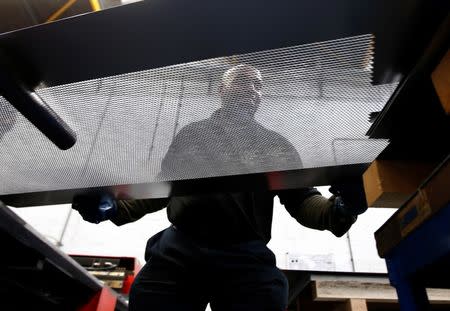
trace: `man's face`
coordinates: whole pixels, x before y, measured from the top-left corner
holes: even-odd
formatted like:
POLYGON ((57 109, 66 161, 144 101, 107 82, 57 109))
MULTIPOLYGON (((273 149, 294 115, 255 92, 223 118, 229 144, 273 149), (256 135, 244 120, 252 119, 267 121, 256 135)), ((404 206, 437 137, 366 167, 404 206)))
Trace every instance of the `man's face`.
POLYGON ((224 105, 231 105, 239 109, 245 109, 255 113, 259 106, 261 101, 262 77, 259 71, 250 67, 245 67, 241 68, 236 68, 236 70, 231 72, 224 80, 222 85, 221 92, 222 100, 224 105))

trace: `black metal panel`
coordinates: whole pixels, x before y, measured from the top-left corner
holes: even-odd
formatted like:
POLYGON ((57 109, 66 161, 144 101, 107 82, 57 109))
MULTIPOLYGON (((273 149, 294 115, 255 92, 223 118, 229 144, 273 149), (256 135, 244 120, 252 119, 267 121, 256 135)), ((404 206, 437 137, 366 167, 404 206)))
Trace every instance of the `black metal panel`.
MULTIPOLYGON (((391 138, 396 135, 394 131, 409 131, 401 128, 394 129, 394 122, 401 120, 410 121, 413 116, 415 122, 422 114, 427 109, 431 107, 432 111, 427 113, 439 114, 439 100, 434 92, 434 88, 431 84, 430 74, 450 47, 450 12, 433 35, 427 48, 416 62, 414 67, 405 78, 391 97, 381 113, 376 120, 367 133, 371 138, 391 138)), ((412 130, 416 130, 419 128, 412 126, 408 126, 412 130)))
POLYGON ((448 15, 450 10, 450 1, 446 0, 435 0, 425 1, 419 0, 397 1, 388 1, 382 1, 383 2, 377 15, 378 20, 375 34, 377 43, 375 49, 375 53, 376 57, 375 62, 373 80, 374 84, 381 84, 385 83, 398 82, 410 72, 418 61, 431 41, 434 34, 448 15))
POLYGON ((27 72, 50 86, 209 58, 270 49, 339 38, 366 33, 376 33, 377 41, 374 82, 386 83, 400 78, 410 70, 449 8, 449 3, 445 0, 360 1, 354 0, 288 1, 231 0, 218 3, 209 0, 193 1, 172 0, 168 1, 146 1, 133 4, 10 33, 0 36, 0 46, 8 50, 10 54, 16 56, 18 64, 24 61, 31 65, 27 72))
MULTIPOLYGON (((50 16, 68 2, 68 0, 18 0, 14 1, 0 1, 0 19, 2 22, 0 25, 0 32, 6 32, 46 22, 50 16)), ((65 12, 63 12, 59 18, 67 17, 93 11, 89 1, 90 0, 77 0, 68 7, 65 12)))
POLYGON ((380 154, 379 158, 392 159, 420 159, 438 161, 443 159, 450 151, 450 117, 446 114, 441 105, 431 80, 431 73, 450 47, 450 14, 449 13, 434 35, 427 48, 423 53, 413 69, 401 83, 375 121, 367 133, 372 138, 383 138, 392 140, 390 145, 380 154))
POLYGON ((53 264, 57 266, 60 270, 83 284, 90 289, 96 291, 101 289, 102 287, 100 282, 88 273, 72 259, 61 251, 37 235, 32 228, 16 215, 13 213, 0 201, 0 229, 10 234, 19 242, 33 249, 53 264))
POLYGON ((92 276, 72 259, 39 236, 32 228, 0 202, 0 241, 4 250, 1 255, 0 261, 2 269, 0 293, 0 305, 3 310, 72 310, 88 302, 102 287, 101 283, 92 276))
POLYGON ((225 191, 229 192, 275 190, 298 188, 312 186, 328 185, 339 182, 359 181, 368 164, 354 164, 348 165, 316 168, 278 172, 209 178, 140 184, 93 188, 61 190, 7 195, 0 196, 0 200, 11 206, 20 207, 36 206, 71 203, 76 195, 88 193, 102 193, 106 192, 114 194, 117 199, 137 199, 187 195, 225 191))
POLYGON ((16 58, 16 63, 27 63, 27 74, 35 77, 34 81, 42 81, 49 86, 102 77, 227 55, 285 47, 299 44, 333 39, 373 32, 372 19, 378 5, 376 1, 342 0, 299 1, 279 0, 264 1, 254 0, 232 0, 219 2, 207 0, 191 1, 172 0, 168 1, 146 1, 128 5, 4 34, 0 36, 0 47, 16 58))
POLYGON ((282 1, 234 0, 218 2, 205 0, 193 1, 172 0, 168 1, 145 1, 30 28, 0 35, 0 46, 16 58, 16 63, 27 64, 27 73, 50 86, 193 61, 215 57, 270 49, 351 36, 366 33, 376 33, 377 41, 374 83, 386 83, 399 79, 408 73, 428 43, 432 35, 448 12, 450 4, 445 0, 402 0, 396 1, 382 0, 360 1, 354 0, 282 1))

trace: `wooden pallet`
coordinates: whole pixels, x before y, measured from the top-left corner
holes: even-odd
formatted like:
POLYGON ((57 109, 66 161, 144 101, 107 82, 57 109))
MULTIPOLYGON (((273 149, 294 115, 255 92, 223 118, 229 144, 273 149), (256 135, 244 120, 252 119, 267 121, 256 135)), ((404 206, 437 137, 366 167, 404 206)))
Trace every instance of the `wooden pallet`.
MULTIPOLYGON (((399 310, 399 307, 395 288, 390 285, 387 276, 381 276, 371 277, 348 274, 344 276, 340 274, 327 273, 319 275, 311 275, 309 283, 297 297, 295 306, 291 306, 289 310, 296 311, 321 310, 344 311, 376 311, 399 310)), ((428 295, 433 310, 450 310, 450 289, 428 289, 428 295)))

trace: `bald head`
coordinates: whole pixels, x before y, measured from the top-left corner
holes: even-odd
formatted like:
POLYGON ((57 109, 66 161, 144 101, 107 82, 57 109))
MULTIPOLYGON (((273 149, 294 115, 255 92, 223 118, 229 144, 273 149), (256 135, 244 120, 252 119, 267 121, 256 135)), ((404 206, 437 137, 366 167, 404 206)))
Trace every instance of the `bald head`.
POLYGON ((221 82, 220 89, 220 93, 222 100, 222 106, 225 108, 231 108, 249 112, 254 114, 258 108, 261 100, 262 76, 260 71, 254 67, 246 64, 242 64, 233 67, 224 73, 221 82))
POLYGON ((257 69, 253 66, 245 64, 241 64, 233 67, 229 69, 224 73, 222 77, 222 81, 221 81, 223 86, 229 86, 237 79, 244 79, 246 78, 252 80, 257 80, 260 84, 262 81, 262 76, 259 70, 257 69))

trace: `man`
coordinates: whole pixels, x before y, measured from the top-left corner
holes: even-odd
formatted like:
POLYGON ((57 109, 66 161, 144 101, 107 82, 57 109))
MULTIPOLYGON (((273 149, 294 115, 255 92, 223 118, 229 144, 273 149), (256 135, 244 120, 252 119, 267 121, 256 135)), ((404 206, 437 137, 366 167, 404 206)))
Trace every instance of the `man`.
MULTIPOLYGON (((356 220, 360 202, 344 205, 341 197, 325 198, 314 188, 269 192, 262 189, 256 192, 220 193, 149 200, 115 201, 106 195, 98 200, 79 199, 73 204, 86 220, 94 222, 109 219, 118 225, 134 221, 147 214, 167 207, 168 218, 173 225, 150 239, 147 244, 146 255, 147 262, 138 275, 130 292, 130 310, 204 310, 208 302, 213 310, 285 310, 287 302, 287 281, 275 264, 275 257, 266 245, 270 239, 274 196, 278 195, 282 204, 299 223, 310 228, 330 231, 337 236, 342 236, 356 220)), ((165 180, 254 172, 258 170, 270 171, 302 168, 301 160, 295 148, 281 135, 265 128, 253 118, 261 102, 262 75, 256 68, 248 65, 237 65, 224 74, 220 88, 222 107, 213 113, 210 118, 190 124, 180 130, 174 139, 162 163, 159 178, 165 180)))

